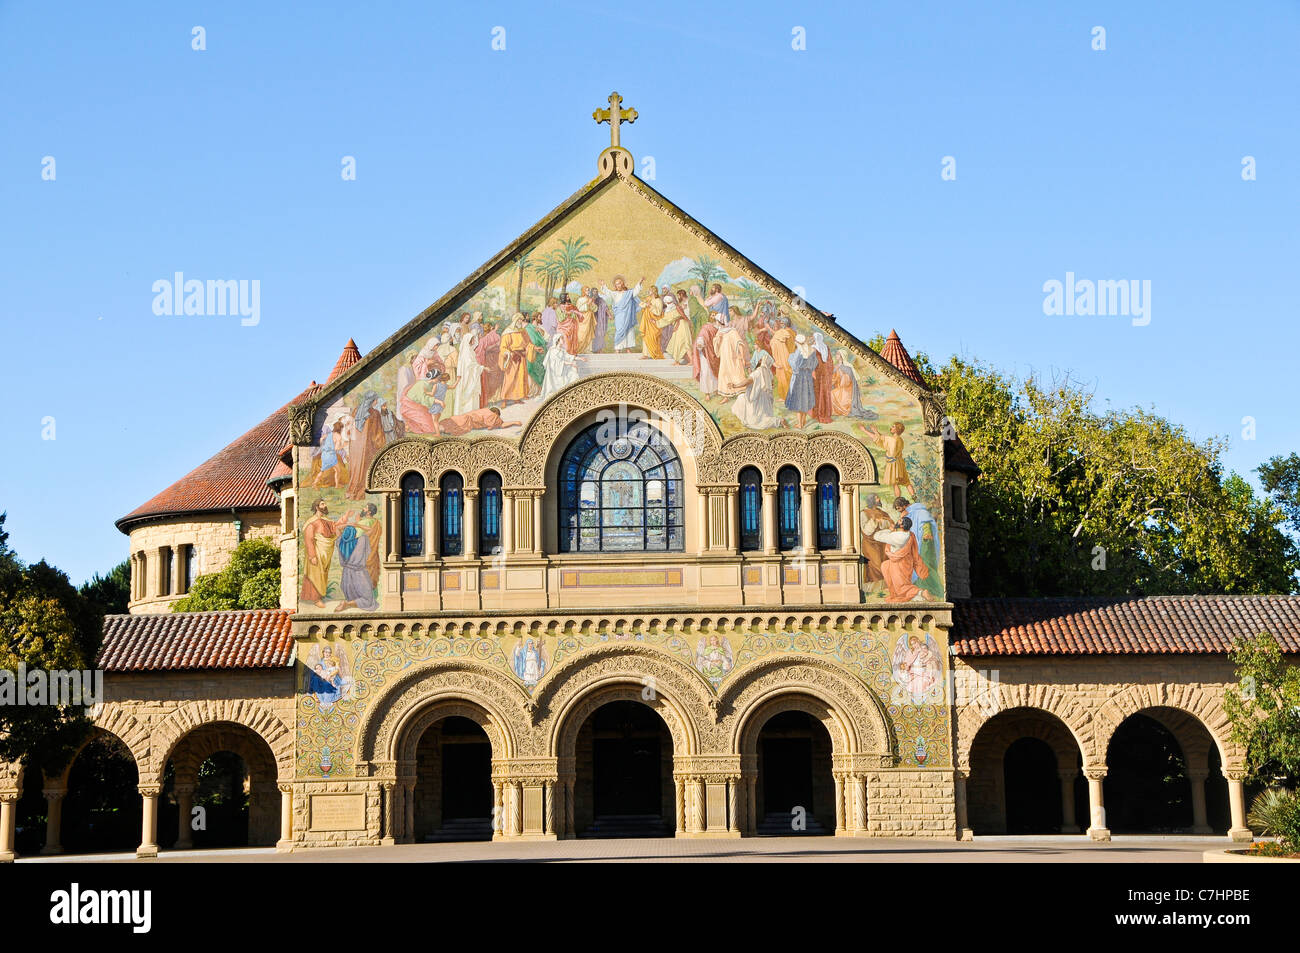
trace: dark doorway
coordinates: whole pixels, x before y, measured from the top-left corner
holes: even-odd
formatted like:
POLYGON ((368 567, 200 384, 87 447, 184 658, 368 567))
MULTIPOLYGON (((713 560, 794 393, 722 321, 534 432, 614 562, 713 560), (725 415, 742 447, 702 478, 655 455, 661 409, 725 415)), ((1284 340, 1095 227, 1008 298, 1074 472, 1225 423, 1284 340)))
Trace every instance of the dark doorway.
POLYGON ((458 841, 491 840, 493 833, 492 750, 490 740, 481 726, 472 719, 451 715, 427 729, 418 745, 413 839, 419 841, 458 841))
POLYGON ((584 836, 619 837, 666 836, 673 829, 672 742, 663 720, 650 708, 632 700, 606 703, 594 713, 580 731, 578 742, 577 825, 584 836))
POLYGON ((192 830, 191 837, 195 848, 233 847, 247 846, 249 842, 249 774, 243 759, 233 752, 219 751, 206 758, 199 767, 192 805, 203 809, 203 825, 192 830))
POLYGON ((759 776, 757 833, 766 835, 827 834, 834 830, 834 784, 831 774, 831 743, 825 727, 803 711, 789 711, 775 715, 764 724, 758 739, 758 768, 759 776))
POLYGON ((1171 833, 1190 829, 1193 822, 1190 785, 1187 778, 1185 760, 1179 744, 1170 731, 1157 720, 1143 714, 1134 714, 1124 721, 1112 736, 1107 755, 1107 776, 1104 782, 1104 797, 1108 826, 1114 833, 1171 833))
POLYGON ((118 850, 135 850, 141 842, 142 801, 138 791, 138 774, 134 760, 125 745, 114 736, 102 735, 86 745, 76 757, 69 773, 67 794, 64 801, 62 819, 62 840, 66 851, 73 853, 118 850))
POLYGON ((1039 739, 1026 736, 1013 742, 1005 753, 1003 765, 1007 834, 1047 834, 1060 832, 1062 823, 1061 789, 1056 756, 1049 744, 1039 739))

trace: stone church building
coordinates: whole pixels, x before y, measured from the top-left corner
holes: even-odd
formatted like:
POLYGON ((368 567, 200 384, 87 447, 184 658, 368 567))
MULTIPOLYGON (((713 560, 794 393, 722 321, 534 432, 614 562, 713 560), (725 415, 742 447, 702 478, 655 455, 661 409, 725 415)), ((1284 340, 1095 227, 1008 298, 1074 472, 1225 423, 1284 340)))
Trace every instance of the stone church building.
POLYGON ((323 384, 285 388, 286 405, 116 524, 130 540, 131 613, 106 619, 101 660, 107 697, 94 713, 95 734, 59 777, 0 763, 0 858, 13 859, 20 804, 45 799, 35 850, 90 849, 96 777, 130 778, 125 841, 140 856, 207 843, 189 821, 217 758, 232 769, 248 806, 208 818, 240 827, 229 842, 293 849, 438 840, 651 836, 735 838, 771 834, 960 839, 1006 833, 1212 833, 1247 840, 1242 751, 1231 740, 1223 707, 1231 639, 1267 631, 1300 652, 1300 603, 1289 597, 971 598, 966 492, 981 474, 895 333, 878 353, 639 178, 617 131, 636 115, 613 99, 599 114, 614 130, 594 178, 442 297, 364 354, 350 340, 323 384), (279 546, 282 590, 279 609, 171 613, 197 576, 222 570, 238 543, 257 536, 279 546))

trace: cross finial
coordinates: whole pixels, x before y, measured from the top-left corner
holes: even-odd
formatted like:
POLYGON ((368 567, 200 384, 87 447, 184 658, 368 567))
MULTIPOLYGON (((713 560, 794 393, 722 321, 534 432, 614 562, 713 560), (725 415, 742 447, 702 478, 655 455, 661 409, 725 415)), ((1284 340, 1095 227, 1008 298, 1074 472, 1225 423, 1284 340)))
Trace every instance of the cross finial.
POLYGON ((611 106, 607 109, 598 109, 593 112, 593 118, 598 124, 608 122, 611 126, 611 148, 615 149, 620 148, 620 122, 633 123, 639 115, 634 108, 624 109, 620 108, 622 97, 615 91, 610 94, 608 101, 611 106))

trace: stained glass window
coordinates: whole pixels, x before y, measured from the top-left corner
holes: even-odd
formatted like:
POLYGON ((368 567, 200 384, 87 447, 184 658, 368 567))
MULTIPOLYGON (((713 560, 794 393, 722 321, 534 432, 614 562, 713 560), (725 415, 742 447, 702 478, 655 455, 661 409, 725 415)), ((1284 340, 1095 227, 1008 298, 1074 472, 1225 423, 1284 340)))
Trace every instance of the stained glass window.
POLYGON ((444 557, 461 555, 463 550, 463 480, 458 473, 448 472, 441 478, 440 553, 444 557))
POLYGON ((401 480, 402 516, 402 553, 405 557, 422 555, 423 549, 424 479, 419 473, 407 473, 401 480))
POLYGON ((838 472, 835 467, 827 465, 819 468, 816 475, 818 548, 823 551, 840 550, 839 514, 840 504, 840 496, 838 472))
POLYGON ((479 555, 493 555, 501 552, 502 489, 502 482, 500 476, 494 472, 486 472, 480 479, 479 510, 479 555))
POLYGON ((757 551, 762 549, 761 515, 761 476, 756 468, 749 467, 741 471, 739 478, 739 503, 740 549, 744 551, 757 551))
POLYGON ((679 551, 684 550, 683 473, 680 461, 671 443, 657 427, 647 421, 634 421, 623 427, 602 421, 581 432, 568 447, 560 461, 559 546, 561 552, 597 552, 679 551))
POLYGON ((801 499, 800 473, 796 468, 787 465, 778 472, 778 541, 781 552, 798 549, 801 545, 800 521, 801 499))

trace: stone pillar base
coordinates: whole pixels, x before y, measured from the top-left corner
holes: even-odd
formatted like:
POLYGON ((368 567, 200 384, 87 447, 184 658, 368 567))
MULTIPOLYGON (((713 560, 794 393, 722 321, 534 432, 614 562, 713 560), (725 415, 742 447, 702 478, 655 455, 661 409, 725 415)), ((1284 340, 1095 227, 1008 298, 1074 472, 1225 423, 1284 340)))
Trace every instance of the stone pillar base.
POLYGON ((43 855, 58 855, 64 852, 62 846, 47 847, 42 848, 40 852, 43 855))
POLYGON ((1087 835, 1092 841, 1099 842, 1111 842, 1111 831, 1107 828, 1102 828, 1090 827, 1087 831, 1087 835))
POLYGON ((0 852, 0 863, 10 863, 14 862, 16 856, 14 852, 8 851, 0 852))
POLYGON ((396 842, 395 838, 391 837, 382 837, 379 841, 379 846, 395 846, 396 842))
POLYGON ((157 859, 159 851, 156 845, 149 846, 142 846, 137 849, 136 853, 137 859, 157 859))
POLYGON ((278 840, 275 845, 276 852, 292 852, 293 848, 293 842, 290 840, 278 840))
POLYGON ((1248 828, 1231 828, 1228 832, 1228 836, 1231 841, 1237 843, 1249 843, 1253 841, 1253 832, 1248 828))
POLYGON ((973 841, 973 829, 969 828, 962 828, 957 833, 957 841, 968 842, 973 841))

